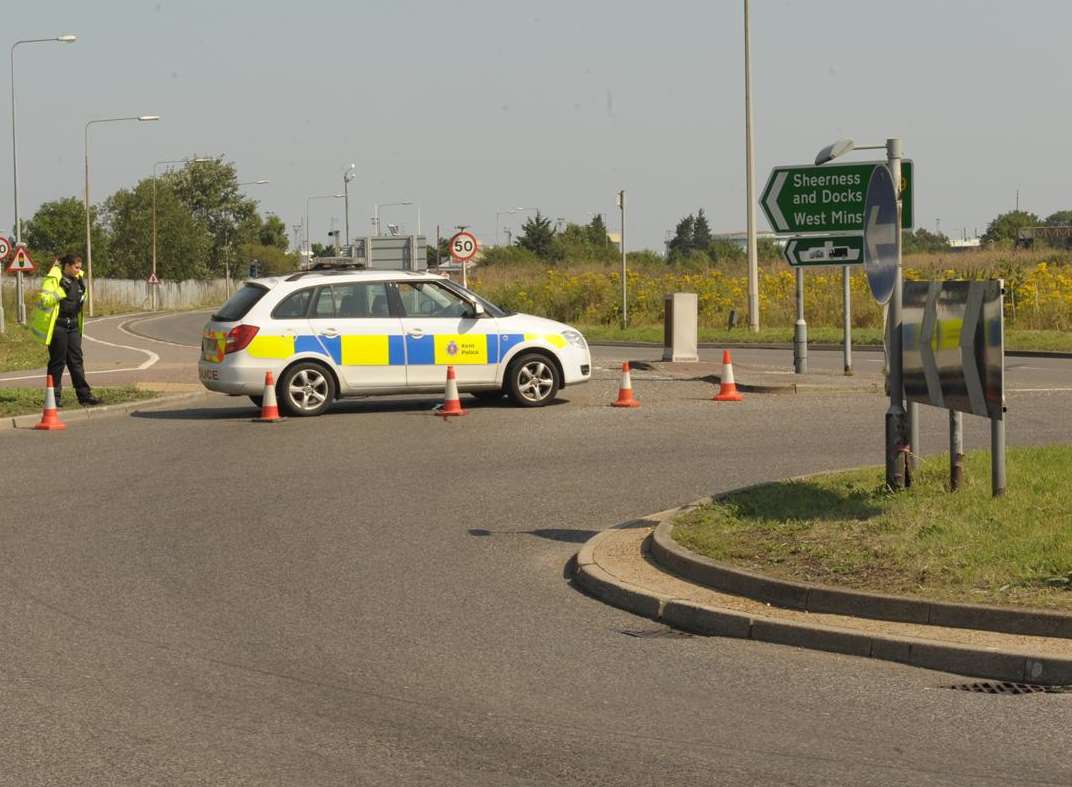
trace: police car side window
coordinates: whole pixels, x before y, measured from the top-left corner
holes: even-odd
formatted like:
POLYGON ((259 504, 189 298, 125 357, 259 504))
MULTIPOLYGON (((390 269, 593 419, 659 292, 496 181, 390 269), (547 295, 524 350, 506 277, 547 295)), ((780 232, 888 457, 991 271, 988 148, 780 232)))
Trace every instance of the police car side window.
POLYGON ((334 286, 338 318, 351 318, 390 317, 386 282, 356 282, 351 284, 334 286))
POLYGON ((335 317, 335 305, 332 287, 328 286, 318 288, 314 301, 313 308, 310 319, 329 319, 335 317))
POLYGON ((469 313, 469 305, 460 296, 433 282, 398 282, 398 289, 407 317, 462 317, 469 313))
POLYGON ((313 288, 307 288, 295 292, 288 296, 276 306, 271 315, 273 319, 300 319, 306 316, 313 292, 313 288))

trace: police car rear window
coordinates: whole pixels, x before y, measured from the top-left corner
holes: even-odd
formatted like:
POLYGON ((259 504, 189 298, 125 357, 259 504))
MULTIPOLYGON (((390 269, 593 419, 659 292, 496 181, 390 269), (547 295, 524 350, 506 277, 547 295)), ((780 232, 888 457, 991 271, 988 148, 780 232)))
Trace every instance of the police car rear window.
POLYGON ((267 293, 268 289, 260 285, 247 284, 235 292, 216 313, 212 315, 212 320, 222 322, 230 322, 242 319, 254 305, 267 293))

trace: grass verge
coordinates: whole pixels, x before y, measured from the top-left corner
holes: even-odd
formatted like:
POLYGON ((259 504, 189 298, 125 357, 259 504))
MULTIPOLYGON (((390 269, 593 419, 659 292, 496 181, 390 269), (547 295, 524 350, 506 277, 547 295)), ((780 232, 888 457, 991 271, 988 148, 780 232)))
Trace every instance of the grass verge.
POLYGON ((884 491, 882 468, 871 468, 771 484, 745 491, 678 517, 673 534, 676 542, 707 557, 777 577, 879 592, 916 595, 940 600, 1072 610, 1072 446, 1037 447, 1008 450, 1008 494, 1003 499, 990 497, 989 452, 968 455, 965 486, 955 494, 947 492, 948 460, 939 455, 926 460, 911 489, 898 495, 884 491))
MULTIPOLYGON (((0 388, 0 417, 11 417, 41 412, 44 404, 44 390, 37 388, 0 388)), ((102 406, 149 399, 160 395, 158 391, 138 389, 135 385, 94 387, 94 394, 102 400, 102 406)), ((64 407, 60 414, 83 408, 73 396, 65 396, 64 407)))
MULTIPOLYGON (((1072 332, 1049 330, 1006 330, 1006 350, 1020 350, 1072 352, 1072 332)), ((752 343, 761 344, 774 343, 791 345, 793 341, 793 328, 763 328, 757 333, 750 332, 746 327, 733 330, 699 327, 699 338, 700 342, 752 343)), ((578 328, 590 342, 609 341, 630 341, 664 343, 663 326, 654 324, 631 326, 624 330, 615 326, 577 324, 578 328)), ((809 344, 841 344, 843 340, 842 328, 818 327, 809 326, 808 331, 809 344)), ((854 328, 852 335, 853 346, 866 345, 878 346, 882 344, 882 330, 878 328, 854 328)))
POLYGON ((40 344, 26 327, 20 325, 13 319, 8 319, 5 333, 0 336, 0 372, 16 371, 47 366, 48 350, 40 344))

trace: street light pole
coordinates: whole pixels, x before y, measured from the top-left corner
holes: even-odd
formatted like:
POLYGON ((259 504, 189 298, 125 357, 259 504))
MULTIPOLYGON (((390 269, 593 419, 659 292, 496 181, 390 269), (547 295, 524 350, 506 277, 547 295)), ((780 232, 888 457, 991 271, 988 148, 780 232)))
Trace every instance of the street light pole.
MULTIPOLYGON (((15 70, 15 50, 18 45, 36 43, 74 43, 78 36, 71 34, 65 34, 49 38, 19 40, 12 44, 10 51, 12 140, 14 204, 16 246, 21 243, 21 221, 19 209, 19 193, 16 120, 15 70)), ((22 272, 18 271, 16 278, 16 315, 18 323, 22 324, 26 322, 22 272)), ((0 335, 5 332, 5 319, 1 294, 0 296, 0 335)), ((2 266, 0 266, 0 295, 2 292, 2 266)))
POLYGON ((306 201, 305 224, 305 240, 306 244, 307 258, 311 260, 311 239, 309 227, 309 204, 311 200, 320 199, 329 199, 344 198, 345 194, 333 194, 331 195, 315 195, 307 196, 306 201))
POLYGON ((754 177, 753 122, 751 94, 750 23, 749 0, 744 0, 744 43, 745 65, 746 167, 747 242, 748 270, 748 301, 749 327, 752 332, 760 331, 758 287, 758 269, 755 218, 754 177))
POLYGON ((89 121, 85 124, 84 131, 85 175, 84 207, 86 228, 86 280, 87 310, 90 317, 94 315, 93 307, 94 303, 93 294, 90 207, 89 155, 88 140, 89 128, 92 124, 125 121, 137 121, 142 122, 157 121, 161 118, 156 115, 141 115, 139 116, 132 116, 98 119, 89 121))
POLYGON ((348 248, 350 245, 349 208, 348 189, 348 185, 356 176, 356 163, 351 163, 350 167, 345 171, 343 176, 344 186, 344 191, 345 231, 345 243, 348 248))

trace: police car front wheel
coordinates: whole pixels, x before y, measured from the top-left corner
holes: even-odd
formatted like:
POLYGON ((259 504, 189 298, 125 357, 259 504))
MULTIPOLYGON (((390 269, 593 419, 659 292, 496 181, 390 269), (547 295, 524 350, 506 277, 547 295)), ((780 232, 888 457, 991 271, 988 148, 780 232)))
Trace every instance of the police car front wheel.
POLYGON ((318 416, 327 409, 335 398, 335 387, 333 377, 323 366, 310 362, 303 362, 290 367, 282 376, 279 383, 279 403, 289 416, 318 416))
POLYGON ((527 407, 536 407, 545 405, 554 399, 561 385, 561 379, 555 363, 546 356, 538 353, 529 353, 519 357, 511 364, 507 382, 508 390, 511 398, 516 404, 527 407))

